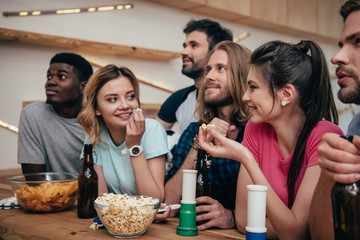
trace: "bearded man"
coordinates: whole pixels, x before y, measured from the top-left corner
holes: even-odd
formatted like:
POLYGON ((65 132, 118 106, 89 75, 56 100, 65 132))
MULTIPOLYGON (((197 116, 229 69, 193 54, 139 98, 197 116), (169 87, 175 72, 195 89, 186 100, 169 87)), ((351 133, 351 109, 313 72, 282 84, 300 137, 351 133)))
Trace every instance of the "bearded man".
MULTIPOLYGON (((203 82, 199 90, 198 106, 199 121, 191 123, 181 136, 175 150, 173 158, 173 165, 166 177, 167 182, 165 186, 165 203, 173 204, 180 203, 182 191, 182 169, 195 169, 196 160, 194 161, 199 147, 196 142, 196 136, 202 124, 212 124, 222 133, 228 137, 239 142, 242 141, 248 113, 247 105, 241 100, 246 88, 246 82, 249 66, 251 51, 245 47, 231 41, 224 41, 216 45, 210 55, 209 60, 205 68, 206 72, 203 82)), ((196 217, 196 221, 206 221, 205 223, 198 226, 198 230, 203 230, 212 227, 225 228, 234 228, 234 214, 237 180, 240 164, 236 161, 229 159, 211 157, 211 165, 208 169, 208 176, 212 186, 210 196, 204 196, 196 198, 197 207, 195 212, 202 213, 196 217)), ((176 215, 177 211, 168 211, 163 214, 172 216, 176 215)))
POLYGON ((173 125, 177 122, 181 133, 187 128, 190 123, 199 120, 195 109, 196 101, 198 94, 198 89, 200 88, 203 78, 204 68, 208 60, 209 54, 216 44, 225 40, 232 40, 233 38, 231 31, 223 27, 217 22, 207 19, 203 19, 201 20, 190 20, 185 27, 183 31, 186 35, 186 38, 183 44, 183 49, 181 53, 182 57, 182 74, 194 80, 194 85, 179 90, 172 94, 162 105, 155 119, 159 121, 166 130, 171 129, 173 125))

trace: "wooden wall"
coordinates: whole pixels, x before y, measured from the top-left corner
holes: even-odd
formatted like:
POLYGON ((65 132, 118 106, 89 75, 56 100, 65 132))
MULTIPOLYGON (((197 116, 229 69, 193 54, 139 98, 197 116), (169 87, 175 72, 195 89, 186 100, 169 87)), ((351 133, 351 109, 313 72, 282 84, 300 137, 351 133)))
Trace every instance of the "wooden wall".
POLYGON ((170 0, 145 0, 184 10, 239 23, 264 29, 267 29, 304 38, 335 44, 337 43, 342 27, 342 20, 338 12, 340 7, 346 0, 170 0))

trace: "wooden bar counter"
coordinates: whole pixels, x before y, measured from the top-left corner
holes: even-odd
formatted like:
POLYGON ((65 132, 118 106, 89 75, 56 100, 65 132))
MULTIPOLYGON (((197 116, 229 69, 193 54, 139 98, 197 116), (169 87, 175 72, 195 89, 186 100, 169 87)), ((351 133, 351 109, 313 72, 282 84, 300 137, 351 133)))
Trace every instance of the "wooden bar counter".
MULTIPOLYGON (((77 239, 81 240, 102 239, 116 239, 109 234, 106 229, 93 230, 88 227, 92 224, 92 219, 78 219, 76 212, 76 208, 74 205, 72 208, 61 212, 44 214, 27 212, 22 209, 14 209, 8 210, 0 209, 0 239, 24 239, 28 240, 55 239, 77 239)), ((152 224, 142 237, 137 239, 152 240, 167 239, 171 240, 176 239, 193 239, 200 240, 204 239, 208 240, 217 239, 245 239, 245 236, 234 229, 223 230, 219 229, 215 229, 199 231, 198 236, 190 237, 180 236, 176 234, 176 228, 178 225, 178 218, 170 218, 162 223, 152 224)), ((12 196, 10 185, 0 183, 0 200, 12 196)))

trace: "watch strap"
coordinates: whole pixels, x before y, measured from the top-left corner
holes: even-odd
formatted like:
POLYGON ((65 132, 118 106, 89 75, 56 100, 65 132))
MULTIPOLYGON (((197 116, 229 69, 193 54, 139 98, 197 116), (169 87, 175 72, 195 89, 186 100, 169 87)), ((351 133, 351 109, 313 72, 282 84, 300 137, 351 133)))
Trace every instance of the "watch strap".
POLYGON ((135 157, 140 155, 143 151, 143 149, 141 145, 133 145, 131 148, 127 149, 127 151, 131 157, 132 156, 135 157))

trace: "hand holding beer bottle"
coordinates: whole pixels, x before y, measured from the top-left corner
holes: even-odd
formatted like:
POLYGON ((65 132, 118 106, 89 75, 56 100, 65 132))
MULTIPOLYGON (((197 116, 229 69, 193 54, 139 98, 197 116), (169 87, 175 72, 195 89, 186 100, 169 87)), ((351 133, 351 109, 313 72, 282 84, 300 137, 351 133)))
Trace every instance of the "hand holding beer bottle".
MULTIPOLYGON (((360 239, 360 180, 349 184, 345 184, 337 182, 334 186, 331 193, 332 202, 333 210, 333 220, 334 228, 335 240, 341 240, 360 239)), ((352 136, 346 139, 352 142, 352 136)))

